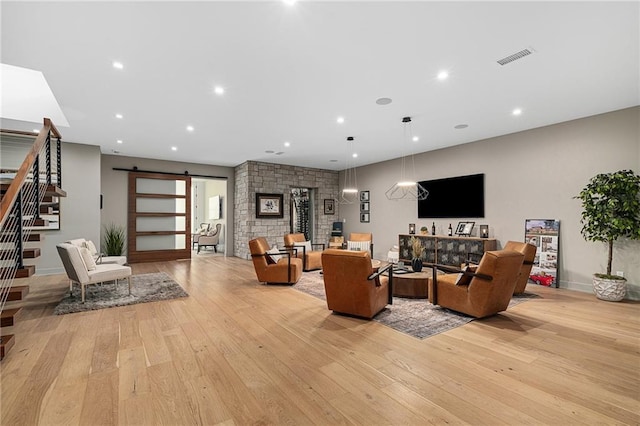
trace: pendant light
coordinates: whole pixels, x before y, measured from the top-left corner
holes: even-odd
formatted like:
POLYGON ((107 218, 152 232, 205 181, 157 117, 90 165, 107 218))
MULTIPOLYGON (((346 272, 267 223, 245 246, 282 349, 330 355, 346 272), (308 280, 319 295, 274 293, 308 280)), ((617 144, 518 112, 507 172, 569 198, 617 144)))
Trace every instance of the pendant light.
POLYGON ((349 136, 347 139, 348 146, 346 152, 346 168, 344 172, 344 182, 338 202, 341 204, 352 204, 359 200, 358 195, 357 182, 355 164, 355 159, 357 156, 354 149, 354 137, 349 136))
POLYGON ((401 159, 401 165, 400 178, 385 194, 387 199, 396 201, 399 200, 425 200, 429 194, 427 190, 415 180, 415 165, 412 153, 409 158, 405 154, 408 142, 412 140, 411 121, 411 117, 406 116, 402 120, 404 133, 403 148, 403 155, 401 159), (411 168, 411 175, 408 175, 407 168, 409 160, 411 168))

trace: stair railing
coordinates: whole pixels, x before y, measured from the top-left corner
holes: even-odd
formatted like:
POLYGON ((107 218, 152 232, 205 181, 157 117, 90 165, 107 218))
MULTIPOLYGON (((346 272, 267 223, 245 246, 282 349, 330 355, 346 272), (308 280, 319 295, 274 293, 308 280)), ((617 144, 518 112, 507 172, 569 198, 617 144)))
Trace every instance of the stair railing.
MULTIPOLYGON (((23 268, 23 245, 31 233, 31 229, 40 217, 40 205, 44 198, 47 188, 54 183, 60 187, 62 182, 61 163, 61 135, 49 118, 45 118, 43 126, 0 201, 0 313, 3 309, 17 270, 23 268), (52 171, 52 137, 55 138, 55 177, 52 171), (41 165, 44 169, 44 176, 41 175, 41 165)), ((31 133, 7 130, 1 130, 5 134, 13 134, 33 136, 31 133)))

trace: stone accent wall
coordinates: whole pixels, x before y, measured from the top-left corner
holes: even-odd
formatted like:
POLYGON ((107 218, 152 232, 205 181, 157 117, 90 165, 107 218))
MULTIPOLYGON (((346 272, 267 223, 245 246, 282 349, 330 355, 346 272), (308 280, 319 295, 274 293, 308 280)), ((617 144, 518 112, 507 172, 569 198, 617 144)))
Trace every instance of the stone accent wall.
POLYGON ((250 161, 235 167, 235 178, 234 255, 241 258, 250 259, 248 241, 256 237, 265 236, 270 245, 276 244, 282 248, 284 244, 284 235, 290 232, 290 198, 291 188, 314 188, 314 203, 315 208, 314 225, 314 242, 327 244, 331 233, 332 223, 340 218, 339 205, 335 202, 335 215, 324 215, 324 199, 337 199, 339 188, 339 172, 335 171, 250 161), (255 193, 263 193, 284 194, 283 219, 257 219, 255 213, 255 193))

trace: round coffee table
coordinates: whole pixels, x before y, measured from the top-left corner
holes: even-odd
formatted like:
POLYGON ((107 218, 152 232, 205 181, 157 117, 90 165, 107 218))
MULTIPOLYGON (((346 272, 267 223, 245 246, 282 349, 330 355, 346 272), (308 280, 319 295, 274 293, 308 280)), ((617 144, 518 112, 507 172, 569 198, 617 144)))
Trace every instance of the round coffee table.
POLYGON ((407 298, 428 298, 428 291, 429 283, 432 277, 432 272, 429 268, 425 271, 402 274, 393 274, 393 296, 407 298))

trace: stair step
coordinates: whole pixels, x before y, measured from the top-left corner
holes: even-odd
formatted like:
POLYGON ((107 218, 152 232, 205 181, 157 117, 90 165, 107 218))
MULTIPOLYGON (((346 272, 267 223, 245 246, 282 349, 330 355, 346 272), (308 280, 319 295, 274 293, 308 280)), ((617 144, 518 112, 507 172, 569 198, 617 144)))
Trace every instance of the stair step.
POLYGON ((48 205, 40 205, 39 212, 41 214, 50 214, 48 215, 54 214, 54 208, 48 205))
MULTIPOLYGON (((35 271, 35 265, 24 265, 24 267, 16 270, 14 278, 26 278, 31 276, 34 275, 35 271)), ((0 276, 4 277, 7 272, 7 270, 12 268, 0 268, 0 276)))
POLYGON ((35 219, 31 218, 27 218, 23 220, 25 221, 23 222, 27 222, 33 219, 33 224, 30 226, 38 226, 42 227, 45 226, 49 226, 49 220, 40 218, 35 219))
POLYGON ((11 348, 15 343, 15 339, 14 335, 5 335, 0 337, 0 360, 2 360, 11 348))
POLYGON ((25 299, 29 292, 29 286, 12 286, 9 291, 7 297, 6 301, 20 301, 25 299))
POLYGON ((47 186, 47 188, 45 192, 45 196, 55 196, 66 197, 67 195, 66 191, 56 185, 52 184, 47 186))
MULTIPOLYGON (((23 249, 23 259, 30 259, 39 257, 41 255, 41 251, 40 248, 26 248, 28 249, 23 249)), ((5 257, 11 254, 13 250, 0 250, 0 256, 5 257)))
POLYGON ((12 308, 3 310, 0 314, 0 327, 6 327, 13 326, 17 319, 22 308, 12 308))
MULTIPOLYGON (((27 236, 23 234, 24 238, 23 241, 26 242, 38 242, 43 240, 45 238, 41 235, 43 234, 36 233, 32 233, 27 236)), ((6 236, 11 234, 7 232, 1 232, 0 234, 1 238, 6 236)))

